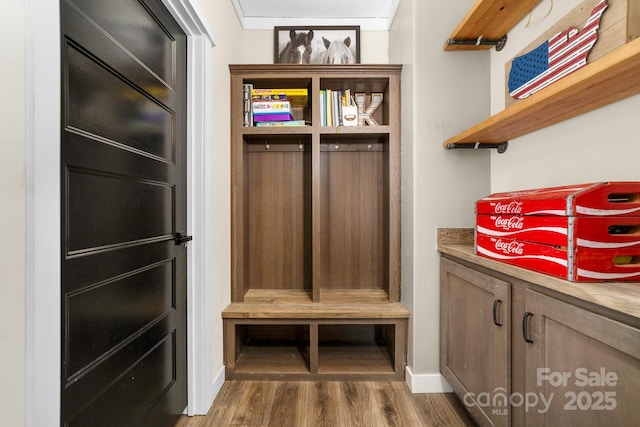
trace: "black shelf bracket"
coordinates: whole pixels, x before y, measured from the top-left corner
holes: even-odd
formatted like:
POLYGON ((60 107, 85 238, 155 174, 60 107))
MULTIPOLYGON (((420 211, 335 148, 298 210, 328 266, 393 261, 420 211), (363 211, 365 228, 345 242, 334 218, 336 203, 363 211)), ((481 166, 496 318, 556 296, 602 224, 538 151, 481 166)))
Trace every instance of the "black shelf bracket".
POLYGON ((450 143, 446 145, 447 150, 448 149, 496 149, 498 153, 502 154, 507 151, 508 145, 508 141, 500 143, 483 143, 479 142, 473 143, 467 143, 463 144, 459 143, 458 144, 454 143, 450 143))
POLYGON ((507 40, 507 35, 505 34, 504 36, 497 40, 484 39, 482 35, 475 39, 447 39, 446 42, 447 45, 464 45, 471 46, 490 45, 495 46, 496 51, 501 51, 506 44, 507 40))

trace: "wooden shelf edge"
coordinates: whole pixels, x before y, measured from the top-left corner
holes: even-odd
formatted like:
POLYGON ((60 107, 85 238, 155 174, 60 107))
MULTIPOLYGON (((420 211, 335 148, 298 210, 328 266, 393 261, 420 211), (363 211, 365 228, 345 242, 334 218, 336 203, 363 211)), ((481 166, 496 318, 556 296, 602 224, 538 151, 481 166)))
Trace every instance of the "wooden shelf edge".
POLYGON ((338 136, 345 135, 361 135, 361 134, 374 136, 379 135, 386 135, 390 133, 390 125, 380 125, 378 126, 357 126, 353 127, 337 126, 319 126, 319 133, 322 135, 333 135, 338 136))
POLYGON ((294 126, 272 127, 242 127, 241 133, 245 135, 274 135, 307 134, 310 136, 316 128, 321 135, 334 135, 338 136, 361 135, 371 135, 376 136, 389 134, 391 128, 389 125, 369 126, 356 126, 352 127, 338 126, 318 126, 309 125, 305 126, 294 126))
POLYGON ((251 381, 405 381, 404 371, 395 373, 378 373, 374 372, 362 373, 352 373, 348 372, 332 373, 309 373, 301 374, 279 373, 266 374, 260 373, 238 373, 231 370, 227 369, 226 376, 226 380, 251 381))
POLYGON ((242 127, 242 134, 247 135, 290 135, 292 134, 301 135, 299 134, 311 136, 312 132, 312 126, 294 126, 272 127, 257 127, 242 127))
POLYGON ((373 304, 364 304, 350 303, 338 304, 312 303, 293 304, 261 303, 243 303, 232 303, 223 310, 222 319, 267 319, 276 320, 281 319, 296 320, 303 319, 308 320, 313 319, 336 320, 369 320, 373 323, 385 320, 404 319, 409 318, 410 313, 401 303, 373 304))
POLYGON ((631 96, 640 93, 640 54, 640 38, 637 38, 540 91, 494 115, 488 119, 447 140, 442 144, 445 148, 450 144, 501 143, 563 121, 631 96))
MULTIPOLYGON (((542 0, 478 0, 450 35, 449 39, 454 39, 477 40, 481 35, 484 39, 497 40, 501 38, 542 0)), ((477 46, 473 45, 449 45, 445 43, 444 47, 444 51, 489 49, 493 46, 481 45, 477 46)))
POLYGON ((386 74, 391 72, 400 73, 403 66, 402 64, 345 64, 341 65, 329 64, 230 64, 229 69, 231 74, 240 74, 245 75, 252 74, 263 74, 268 75, 272 74, 293 73, 298 73, 302 72, 306 73, 304 77, 296 77, 292 79, 310 80, 312 74, 356 74, 361 75, 365 74, 370 75, 386 74))

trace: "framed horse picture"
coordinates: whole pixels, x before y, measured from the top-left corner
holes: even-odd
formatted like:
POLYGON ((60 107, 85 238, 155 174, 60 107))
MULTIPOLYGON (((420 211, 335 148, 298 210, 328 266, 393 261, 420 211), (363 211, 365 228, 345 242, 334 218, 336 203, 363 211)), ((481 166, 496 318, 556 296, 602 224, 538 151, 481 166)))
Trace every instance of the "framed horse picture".
POLYGON ((274 63, 319 64, 355 64, 360 63, 360 26, 299 26, 287 27, 279 26, 274 28, 274 63))

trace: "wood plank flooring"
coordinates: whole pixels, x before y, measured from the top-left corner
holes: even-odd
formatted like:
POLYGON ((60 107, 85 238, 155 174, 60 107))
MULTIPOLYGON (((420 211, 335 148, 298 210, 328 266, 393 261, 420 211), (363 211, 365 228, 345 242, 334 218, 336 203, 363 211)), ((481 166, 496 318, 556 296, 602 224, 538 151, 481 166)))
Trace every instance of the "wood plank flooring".
POLYGON ((349 427, 406 426, 410 427, 435 426, 475 426, 457 398, 452 394, 412 394, 404 382, 307 382, 275 381, 226 381, 207 416, 188 417, 183 416, 174 427, 274 426, 279 427, 349 427))

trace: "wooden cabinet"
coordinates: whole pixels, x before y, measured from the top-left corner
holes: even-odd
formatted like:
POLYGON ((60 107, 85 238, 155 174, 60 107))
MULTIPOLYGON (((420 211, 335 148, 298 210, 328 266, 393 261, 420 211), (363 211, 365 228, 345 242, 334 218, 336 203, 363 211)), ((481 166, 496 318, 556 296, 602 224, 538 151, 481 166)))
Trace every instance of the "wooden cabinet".
POLYGON ((254 290, 294 290, 307 292, 312 301, 319 302, 324 293, 336 290, 367 290, 384 292, 390 302, 400 301, 400 65, 303 66, 276 64, 272 65, 231 65, 232 247, 232 301, 239 302, 254 290), (308 106, 294 110, 294 118, 307 120, 308 126, 267 128, 242 126, 242 84, 252 84, 254 88, 306 88, 309 93, 308 106), (321 126, 319 93, 321 89, 346 90, 368 94, 381 93, 384 101, 373 115, 380 126, 334 127, 321 126))
POLYGON ((525 352, 524 366, 517 366, 526 372, 525 391, 532 396, 544 396, 545 402, 541 398, 525 413, 526 425, 631 426, 640 424, 640 412, 637 407, 640 396, 640 329, 613 320, 531 290, 526 290, 526 311, 528 315, 528 340, 525 352))
POLYGON ((501 390, 507 395, 511 392, 510 373, 511 360, 510 355, 511 340, 510 283, 501 280, 447 260, 441 260, 441 358, 440 363, 442 373, 463 401, 475 419, 484 425, 506 426, 510 425, 509 411, 503 412, 504 408, 488 404, 484 398, 488 394, 501 390))
POLYGON ((343 373, 380 378, 402 378, 404 374, 407 310, 400 305, 400 65, 343 65, 339 66, 274 64, 270 65, 231 65, 231 204, 232 238, 231 305, 224 311, 227 378, 258 373, 264 378, 319 378, 338 377, 343 373), (308 104, 293 109, 293 119, 306 121, 306 126, 286 127, 243 126, 243 87, 247 83, 258 89, 308 89, 308 104), (368 105, 373 93, 382 94, 382 104, 372 114, 378 126, 321 126, 320 90, 363 92, 368 105))
MULTIPOLYGON (((638 425, 640 418, 636 403, 640 395, 640 318, 622 313, 550 290, 544 286, 459 260, 443 258, 441 270, 441 371, 479 425, 550 426, 578 425, 591 426, 614 425, 638 425), (503 301, 497 317, 504 327, 510 328, 509 339, 501 336, 504 332, 493 324, 492 303, 500 297, 503 301)), ((591 291, 600 297, 617 294, 608 285, 578 284, 582 286, 603 287, 585 291, 585 296, 591 291)), ((546 276, 527 272, 529 276, 543 283, 546 276)), ((638 300, 638 294, 628 295, 632 303, 638 300)), ((552 281, 572 286, 569 282, 552 279, 552 281)), ((512 271, 524 270, 510 267, 512 271)))

